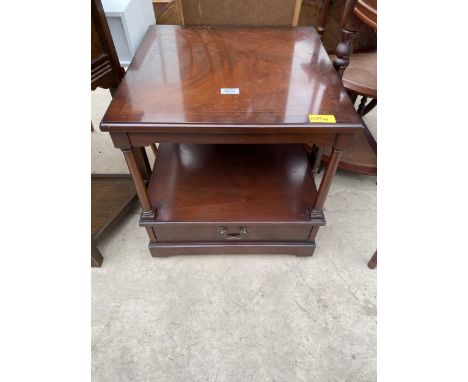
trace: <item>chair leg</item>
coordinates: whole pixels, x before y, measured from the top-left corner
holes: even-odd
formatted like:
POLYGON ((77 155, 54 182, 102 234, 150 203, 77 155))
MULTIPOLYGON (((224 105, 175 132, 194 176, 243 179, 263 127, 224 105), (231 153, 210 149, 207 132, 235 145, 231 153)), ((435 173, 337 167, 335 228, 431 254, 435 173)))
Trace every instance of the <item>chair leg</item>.
POLYGON ((320 173, 322 166, 321 167, 323 152, 324 154, 324 148, 322 147, 318 147, 314 145, 314 149, 312 153, 312 172, 314 175, 320 173))
POLYGON ((358 115, 362 117, 363 116, 363 112, 367 102, 367 97, 363 96, 362 97, 359 106, 357 110, 358 115))
POLYGON ((327 20, 330 0, 323 0, 322 3, 322 11, 319 24, 316 28, 321 40, 323 41, 323 35, 325 31, 325 27, 327 20))
POLYGON ((374 98, 366 105, 362 112, 361 118, 367 114, 373 109, 377 106, 377 99, 374 98))
POLYGON ((371 269, 375 269, 377 266, 377 249, 374 254, 371 259, 370 259, 368 263, 368 267, 371 269))
POLYGON ((358 94, 348 89, 346 89, 347 92, 353 104, 354 105, 356 101, 358 94))

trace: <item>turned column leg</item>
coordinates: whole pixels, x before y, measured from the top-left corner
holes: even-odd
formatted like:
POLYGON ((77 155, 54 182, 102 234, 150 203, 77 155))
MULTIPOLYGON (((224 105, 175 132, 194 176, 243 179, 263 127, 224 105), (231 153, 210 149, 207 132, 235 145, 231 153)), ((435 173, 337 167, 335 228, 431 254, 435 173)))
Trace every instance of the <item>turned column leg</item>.
POLYGON ((342 154, 342 150, 337 149, 333 147, 331 156, 321 181, 317 195, 312 212, 312 214, 318 215, 322 214, 324 204, 330 188, 332 180, 336 172, 342 154))
MULTIPOLYGON (((343 151, 342 144, 348 145, 351 138, 348 133, 342 138, 338 137, 332 150, 331 156, 320 184, 314 205, 310 213, 312 218, 316 218, 323 217, 323 207, 331 185, 332 180, 336 172, 343 151)), ((311 231, 308 240, 310 242, 314 242, 319 228, 316 224, 311 231)))
POLYGON ((320 184, 315 202, 312 211, 312 215, 322 215, 323 207, 328 193, 331 185, 332 180, 336 172, 343 150, 349 146, 353 138, 353 134, 338 134, 333 147, 332 150, 329 162, 327 166, 320 184))
POLYGON ((149 162, 145 148, 146 147, 136 147, 132 149, 135 157, 135 160, 139 169, 139 170, 142 175, 144 180, 149 180, 151 176, 152 171, 149 162))
POLYGON ((136 160, 134 150, 130 149, 125 149, 127 150, 122 150, 135 186, 138 197, 142 207, 143 213, 143 218, 152 218, 155 216, 155 212, 151 204, 150 200, 143 176, 136 160))
MULTIPOLYGON (((332 180, 336 172, 342 153, 341 147, 333 147, 331 155, 330 160, 327 166, 319 187, 314 205, 310 212, 311 218, 316 218, 323 217, 323 206, 330 188, 332 180)), ((318 224, 312 228, 308 240, 310 242, 314 242, 319 228, 318 224)))
POLYGON ((334 176, 344 150, 349 146, 353 139, 353 134, 338 134, 332 149, 331 156, 319 187, 312 212, 313 215, 322 215, 323 205, 324 205, 334 176))

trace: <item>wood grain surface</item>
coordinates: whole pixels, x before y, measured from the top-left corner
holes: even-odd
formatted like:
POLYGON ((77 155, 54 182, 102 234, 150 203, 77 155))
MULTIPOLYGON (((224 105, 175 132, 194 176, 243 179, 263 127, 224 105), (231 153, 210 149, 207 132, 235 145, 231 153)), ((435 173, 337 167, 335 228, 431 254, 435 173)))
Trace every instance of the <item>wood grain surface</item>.
POLYGON ((302 145, 224 145, 160 144, 158 157, 148 190, 153 208, 157 209, 156 220, 162 222, 291 222, 310 222, 309 209, 313 207, 317 190, 309 167, 306 153, 302 145))
POLYGON ((101 131, 162 131, 179 130, 193 131, 201 126, 229 132, 232 125, 248 128, 253 125, 259 132, 271 127, 284 132, 290 129, 301 129, 308 133, 315 128, 329 128, 330 133, 343 132, 357 132, 362 126, 350 100, 321 43, 314 27, 285 28, 195 28, 163 25, 150 27, 139 49, 113 99, 101 123, 101 131), (336 124, 310 123, 308 114, 334 114, 336 119, 336 124), (239 90, 239 94, 221 94, 221 88, 234 88, 239 90))

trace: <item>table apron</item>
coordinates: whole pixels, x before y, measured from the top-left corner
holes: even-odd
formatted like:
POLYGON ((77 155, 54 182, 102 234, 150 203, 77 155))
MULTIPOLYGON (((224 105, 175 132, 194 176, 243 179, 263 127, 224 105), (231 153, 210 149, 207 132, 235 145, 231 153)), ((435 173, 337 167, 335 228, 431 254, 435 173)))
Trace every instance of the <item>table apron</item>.
MULTIPOLYGON (((273 144, 302 143, 315 144, 318 146, 333 146, 336 140, 338 134, 334 133, 328 134, 290 134, 284 133, 274 134, 252 133, 157 133, 152 133, 136 132, 134 133, 127 133, 128 139, 128 143, 133 147, 142 147, 147 146, 153 143, 168 143, 173 142, 182 143, 215 144, 213 143, 226 144, 273 144)), ((113 139, 114 145, 118 148, 124 148, 120 139, 113 139)))

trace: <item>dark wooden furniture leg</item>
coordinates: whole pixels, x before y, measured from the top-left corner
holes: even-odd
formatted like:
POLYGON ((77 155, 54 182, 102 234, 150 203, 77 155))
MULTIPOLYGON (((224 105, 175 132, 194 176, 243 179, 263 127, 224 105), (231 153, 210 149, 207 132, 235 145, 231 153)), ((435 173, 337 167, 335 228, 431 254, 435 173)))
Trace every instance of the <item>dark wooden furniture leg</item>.
POLYGON ((331 185, 331 182, 337 169, 340 158, 342 154, 342 150, 338 150, 333 148, 331 157, 320 184, 317 196, 312 212, 314 214, 321 214, 323 211, 323 206, 331 185))
POLYGON ((358 94, 349 90, 347 90, 347 93, 353 104, 353 106, 356 102, 358 94))
POLYGON ((357 110, 357 113, 362 117, 363 112, 367 102, 367 98, 366 96, 362 96, 360 103, 357 110))
MULTIPOLYGON (((330 188, 332 180, 336 172, 343 150, 352 142, 352 135, 345 134, 341 136, 339 135, 332 150, 332 154, 328 166, 327 166, 319 187, 316 199, 312 210, 311 211, 311 218, 323 216, 323 206, 330 188)), ((320 226, 315 226, 311 231, 308 240, 310 242, 314 242, 320 226)), ((318 160, 320 164, 320 159, 318 159, 318 160)))
MULTIPOLYGON (((320 173, 320 172, 323 167, 322 159, 325 152, 325 148, 314 145, 313 147, 312 154, 312 159, 311 164, 313 173, 316 174, 320 173)), ((356 101, 358 94, 354 92, 348 91, 347 90, 348 95, 354 105, 356 101)), ((327 162, 328 160, 328 156, 325 158, 327 162)))
POLYGON ((330 4, 330 0, 323 0, 322 12, 319 25, 316 28, 321 40, 323 41, 323 36, 325 29, 326 21, 327 23, 329 4, 330 4))
POLYGON ((103 257, 93 240, 91 240, 91 267, 100 267, 103 261, 103 257))
POLYGON ((337 137, 335 144, 332 149, 332 153, 329 162, 322 179, 319 188, 316 200, 314 206, 312 210, 312 214, 315 215, 323 214, 323 207, 331 185, 332 180, 336 172, 342 154, 344 149, 349 146, 352 140, 353 136, 349 134, 342 134, 337 137))
POLYGON ((365 116, 367 114, 373 109, 376 107, 377 103, 377 99, 374 98, 365 106, 362 112, 361 117, 365 116))
POLYGON ((145 148, 146 147, 136 147, 132 149, 133 151, 135 160, 140 172, 142 175, 144 180, 149 180, 151 176, 152 171, 149 162, 145 148))
POLYGON ((322 157, 324 151, 324 147, 318 147, 314 145, 312 150, 311 157, 312 158, 311 163, 312 171, 314 175, 319 173, 321 169, 321 165, 322 157))
POLYGON ((154 218, 155 212, 151 204, 150 200, 145 183, 144 175, 141 171, 141 168, 137 162, 136 153, 141 153, 141 150, 130 149, 122 150, 128 166, 131 175, 136 188, 136 191, 143 211, 142 214, 142 218, 154 218))
POLYGON ((372 257, 369 261, 368 263, 368 267, 371 269, 375 269, 377 266, 377 251, 375 251, 374 255, 372 257))

